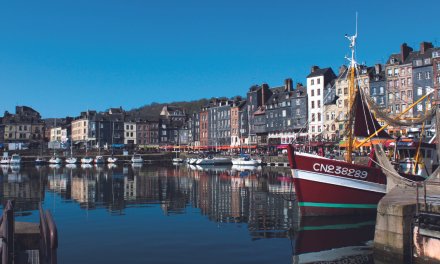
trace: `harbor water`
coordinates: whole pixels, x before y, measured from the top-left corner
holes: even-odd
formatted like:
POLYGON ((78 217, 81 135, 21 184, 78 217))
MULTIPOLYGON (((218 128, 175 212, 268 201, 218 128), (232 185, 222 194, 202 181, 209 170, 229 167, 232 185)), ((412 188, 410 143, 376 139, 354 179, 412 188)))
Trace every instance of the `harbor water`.
POLYGON ((229 166, 141 165, 126 164, 93 166, 93 165, 72 165, 14 166, 2 165, 0 195, 3 207, 8 199, 16 199, 16 222, 39 222, 38 206, 41 202, 45 209, 50 209, 57 225, 59 238, 58 263, 304 263, 374 263, 372 251, 372 241, 374 237, 375 216, 324 218, 300 218, 290 170, 285 168, 229 166))

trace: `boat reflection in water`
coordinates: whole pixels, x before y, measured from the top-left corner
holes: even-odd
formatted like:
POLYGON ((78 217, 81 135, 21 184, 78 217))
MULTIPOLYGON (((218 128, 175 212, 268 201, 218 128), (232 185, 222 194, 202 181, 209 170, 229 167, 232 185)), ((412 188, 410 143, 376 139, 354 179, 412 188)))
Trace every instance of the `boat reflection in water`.
POLYGON ((372 251, 375 228, 375 215, 359 216, 351 217, 347 216, 335 217, 301 217, 294 248, 294 263, 374 263, 372 251))

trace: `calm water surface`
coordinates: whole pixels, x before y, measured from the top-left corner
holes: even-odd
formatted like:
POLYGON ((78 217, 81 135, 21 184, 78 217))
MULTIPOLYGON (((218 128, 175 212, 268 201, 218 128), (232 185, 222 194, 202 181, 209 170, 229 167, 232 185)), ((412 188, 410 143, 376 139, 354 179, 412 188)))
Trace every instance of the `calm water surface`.
POLYGON ((300 219, 289 169, 282 168, 202 167, 171 165, 158 166, 146 165, 120 165, 114 166, 67 165, 25 166, 2 166, 0 196, 4 207, 8 199, 15 199, 17 207, 16 221, 39 222, 38 204, 42 203, 45 209, 50 209, 57 224, 59 239, 58 263, 249 263, 319 263, 338 260, 344 263, 374 263, 370 245, 374 235, 375 217, 316 218, 300 219))

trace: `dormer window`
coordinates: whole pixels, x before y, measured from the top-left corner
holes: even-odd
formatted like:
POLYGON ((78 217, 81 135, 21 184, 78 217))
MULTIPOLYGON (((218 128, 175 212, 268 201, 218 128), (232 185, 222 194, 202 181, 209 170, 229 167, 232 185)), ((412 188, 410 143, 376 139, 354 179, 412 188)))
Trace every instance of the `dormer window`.
POLYGON ((364 68, 362 71, 363 74, 366 74, 367 72, 366 68, 365 70, 364 68))
POLYGON ((391 64, 395 63, 395 59, 393 58, 391 58, 390 61, 391 64))

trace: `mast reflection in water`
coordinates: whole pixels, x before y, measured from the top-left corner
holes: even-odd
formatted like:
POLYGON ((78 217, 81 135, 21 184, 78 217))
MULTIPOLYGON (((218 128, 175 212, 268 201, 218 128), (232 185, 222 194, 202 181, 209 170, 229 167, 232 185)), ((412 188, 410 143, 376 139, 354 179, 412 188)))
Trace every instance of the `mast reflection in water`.
MULTIPOLYGON (((268 168, 225 167, 126 165, 70 165, 2 167, 0 195, 4 207, 8 199, 15 199, 18 208, 16 221, 38 222, 38 202, 43 202, 46 209, 51 209, 58 228, 60 242, 58 256, 60 263, 81 263, 162 262, 191 263, 208 262, 212 263, 243 262, 266 263, 276 261, 290 263, 299 261, 298 255, 313 252, 313 245, 308 246, 307 233, 300 227, 298 210, 289 168, 268 168)), ((356 246, 370 237, 355 233, 356 246)), ((334 243, 334 247, 348 247, 352 241, 347 243, 334 243)), ((326 250, 333 247, 330 242, 326 247, 319 246, 316 250, 326 250)), ((372 239, 375 234, 368 229, 372 239)), ((325 233, 337 237, 336 233, 325 233)), ((316 238, 317 233, 310 234, 316 238)))

